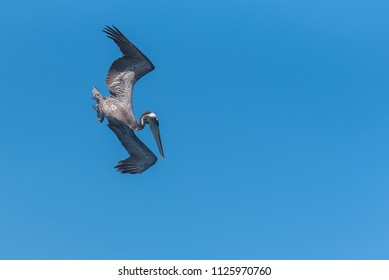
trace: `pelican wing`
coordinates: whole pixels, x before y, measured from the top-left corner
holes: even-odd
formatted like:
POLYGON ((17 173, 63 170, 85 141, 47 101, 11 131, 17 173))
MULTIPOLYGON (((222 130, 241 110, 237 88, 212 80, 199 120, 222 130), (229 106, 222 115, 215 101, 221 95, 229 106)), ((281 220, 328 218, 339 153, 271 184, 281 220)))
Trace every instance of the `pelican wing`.
POLYGON ((106 83, 112 96, 117 98, 124 99, 131 103, 133 86, 137 80, 155 68, 149 59, 134 45, 115 27, 106 26, 103 30, 107 35, 111 39, 118 45, 124 56, 113 62, 106 78, 106 83))
POLYGON ((121 143, 130 155, 127 159, 120 161, 116 167, 119 172, 124 173, 139 174, 143 172, 149 168, 156 163, 157 157, 153 153, 135 134, 131 129, 124 125, 118 125, 112 122, 108 122, 108 126, 115 134, 121 143))

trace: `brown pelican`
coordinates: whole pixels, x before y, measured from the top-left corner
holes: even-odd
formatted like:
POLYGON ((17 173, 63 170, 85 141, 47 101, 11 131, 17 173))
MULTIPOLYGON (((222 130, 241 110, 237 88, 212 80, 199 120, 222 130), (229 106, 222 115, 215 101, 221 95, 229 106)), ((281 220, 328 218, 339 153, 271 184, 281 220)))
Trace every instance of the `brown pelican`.
POLYGON ((97 88, 93 87, 93 99, 98 103, 92 107, 96 110, 98 121, 101 122, 106 118, 108 119, 108 126, 115 134, 130 156, 126 159, 118 162, 117 170, 122 173, 140 174, 157 162, 157 158, 153 153, 135 134, 132 130, 140 130, 144 128, 145 124, 149 125, 156 142, 162 159, 164 155, 160 135, 158 117, 152 112, 148 111, 142 114, 139 122, 136 121, 133 110, 132 99, 132 95, 134 84, 143 76, 155 68, 151 61, 114 26, 111 27, 107 26, 103 30, 107 35, 107 37, 113 40, 118 46, 123 54, 123 56, 113 62, 109 70, 105 81, 110 91, 110 96, 104 98, 97 88))

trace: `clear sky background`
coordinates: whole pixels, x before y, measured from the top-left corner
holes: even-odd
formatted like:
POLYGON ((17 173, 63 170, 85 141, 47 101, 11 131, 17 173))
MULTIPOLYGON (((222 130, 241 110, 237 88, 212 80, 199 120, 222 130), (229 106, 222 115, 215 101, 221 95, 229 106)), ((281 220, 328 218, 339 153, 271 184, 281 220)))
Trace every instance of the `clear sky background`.
MULTIPOLYGON (((0 259, 389 259, 389 3, 383 0, 302 0, 210 1, 206 0, 174 1, 30 1, 2 0, 0 21, 0 83, 0 259), (126 152, 106 125, 98 123, 94 110, 91 89, 96 85, 106 96, 105 76, 112 61, 121 55, 116 45, 101 32, 103 26, 115 25, 151 59, 157 68, 138 82, 134 92, 135 113, 139 117, 143 111, 152 110, 158 115, 166 158, 141 175, 121 175, 112 167, 120 160, 126 158, 126 152)), ((157 148, 148 128, 137 134, 157 154, 157 148)))

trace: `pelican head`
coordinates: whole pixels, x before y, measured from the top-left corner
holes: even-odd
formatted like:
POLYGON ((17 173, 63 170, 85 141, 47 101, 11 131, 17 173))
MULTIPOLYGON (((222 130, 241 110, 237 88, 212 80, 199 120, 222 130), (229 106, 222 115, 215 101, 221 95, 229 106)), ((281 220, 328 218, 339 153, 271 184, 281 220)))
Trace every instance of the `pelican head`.
POLYGON ((159 121, 157 116, 152 112, 148 111, 148 112, 143 113, 140 119, 140 123, 143 128, 146 123, 150 126, 151 131, 157 144, 162 159, 164 158, 164 154, 161 141, 159 126, 159 121))

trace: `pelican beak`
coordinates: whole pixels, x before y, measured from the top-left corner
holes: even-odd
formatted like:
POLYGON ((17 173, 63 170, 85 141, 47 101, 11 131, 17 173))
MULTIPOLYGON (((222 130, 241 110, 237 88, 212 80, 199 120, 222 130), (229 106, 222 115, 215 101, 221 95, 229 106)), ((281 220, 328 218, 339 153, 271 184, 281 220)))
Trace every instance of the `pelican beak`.
POLYGON ((164 154, 161 141, 160 132, 157 122, 153 119, 150 119, 149 121, 149 125, 155 140, 159 150, 160 154, 162 158, 163 160, 164 158, 164 154))

